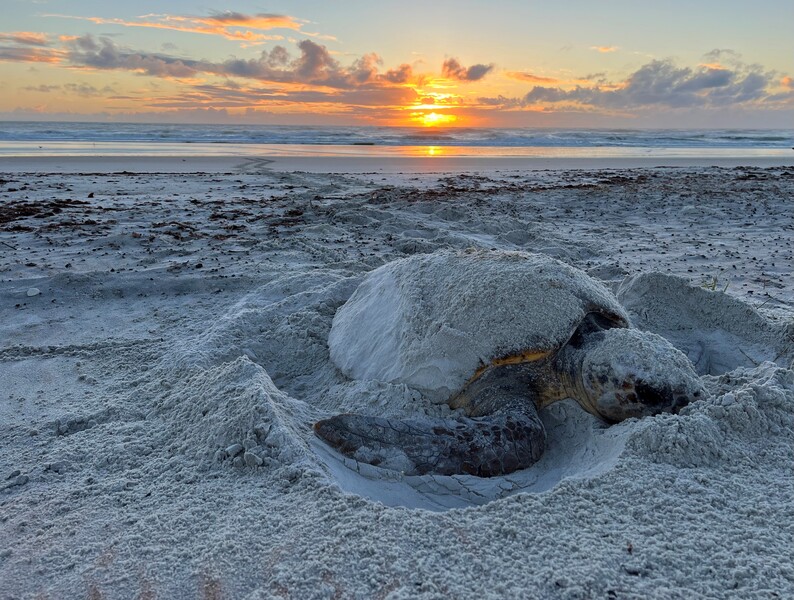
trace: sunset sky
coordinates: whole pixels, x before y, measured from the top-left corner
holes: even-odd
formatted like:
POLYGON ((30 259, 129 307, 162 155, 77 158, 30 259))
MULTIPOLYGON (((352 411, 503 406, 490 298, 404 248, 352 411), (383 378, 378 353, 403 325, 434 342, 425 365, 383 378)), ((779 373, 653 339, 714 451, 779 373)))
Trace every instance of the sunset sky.
POLYGON ((794 1, 788 0, 657 1, 405 0, 305 0, 204 4, 193 0, 114 2, 103 0, 2 0, 3 17, 0 23, 0 119, 354 125, 617 127, 794 127, 794 1))

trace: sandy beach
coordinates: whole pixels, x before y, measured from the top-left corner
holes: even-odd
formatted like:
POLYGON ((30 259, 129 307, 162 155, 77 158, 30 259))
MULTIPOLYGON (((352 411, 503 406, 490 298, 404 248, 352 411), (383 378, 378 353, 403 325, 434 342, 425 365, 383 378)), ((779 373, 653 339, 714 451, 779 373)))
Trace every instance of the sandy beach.
POLYGON ((792 151, 787 148, 708 148, 692 147, 670 148, 646 147, 539 147, 417 146, 262 144, 183 144, 126 142, 122 144, 73 142, 6 142, 0 143, 0 172, 80 173, 109 173, 127 171, 141 172, 178 173, 214 172, 218 173, 299 172, 322 174, 356 173, 417 174, 585 169, 615 169, 673 167, 786 167, 792 165, 792 151))
POLYGON ((561 159, 514 157, 335 157, 0 157, 0 598, 782 598, 794 596, 794 503, 794 278, 794 166, 783 157, 561 159), (637 327, 665 336, 692 360, 709 394, 681 412, 606 426, 568 401, 541 414, 549 435, 547 453, 534 467, 507 477, 407 476, 341 458, 313 437, 311 425, 319 419, 345 411, 400 417, 449 413, 404 385, 347 379, 330 361, 327 340, 333 318, 366 273, 395 258, 466 247, 544 253, 583 270, 612 289, 637 327))

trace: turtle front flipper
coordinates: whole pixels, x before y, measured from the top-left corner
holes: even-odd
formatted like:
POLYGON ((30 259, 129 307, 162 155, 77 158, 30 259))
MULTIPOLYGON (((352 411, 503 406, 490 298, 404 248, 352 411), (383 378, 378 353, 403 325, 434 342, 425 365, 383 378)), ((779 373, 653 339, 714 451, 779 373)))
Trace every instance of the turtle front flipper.
POLYGON ((413 419, 403 420, 345 414, 317 422, 314 426, 315 433, 342 454, 358 461, 414 475, 434 474, 443 475, 468 474, 485 477, 507 474, 530 466, 539 460, 545 446, 545 429, 532 402, 521 401, 487 416, 471 418, 463 417, 452 419, 413 419))

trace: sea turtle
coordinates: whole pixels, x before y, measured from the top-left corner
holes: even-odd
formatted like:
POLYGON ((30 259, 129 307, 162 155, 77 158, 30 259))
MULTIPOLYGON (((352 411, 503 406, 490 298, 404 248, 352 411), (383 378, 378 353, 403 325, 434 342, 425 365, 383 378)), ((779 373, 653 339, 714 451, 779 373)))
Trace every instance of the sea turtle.
POLYGON ((369 273, 346 303, 336 312, 329 337, 330 358, 348 377, 404 384, 435 401, 443 401, 466 414, 458 417, 401 419, 344 414, 316 422, 315 434, 343 454, 357 460, 414 475, 428 474, 494 476, 525 468, 536 462, 544 451, 546 433, 537 411, 558 400, 572 397, 585 410, 609 423, 665 412, 675 412, 705 392, 689 360, 661 336, 631 328, 627 314, 608 289, 582 271, 543 254, 470 250, 416 255, 386 264, 369 273))

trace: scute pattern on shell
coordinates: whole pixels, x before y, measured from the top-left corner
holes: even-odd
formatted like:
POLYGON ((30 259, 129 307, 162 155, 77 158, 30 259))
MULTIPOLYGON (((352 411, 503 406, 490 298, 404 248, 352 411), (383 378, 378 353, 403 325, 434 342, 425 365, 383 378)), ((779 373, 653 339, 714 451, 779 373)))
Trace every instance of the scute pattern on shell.
POLYGON ((337 311, 329 337, 331 359, 348 376, 358 379, 372 379, 408 385, 437 400, 443 400, 462 386, 478 367, 496 358, 531 349, 554 350, 564 344, 586 313, 595 310, 614 315, 628 325, 628 316, 609 290, 580 270, 545 255, 516 252, 469 250, 416 255, 386 264, 368 274, 348 301, 337 311))

